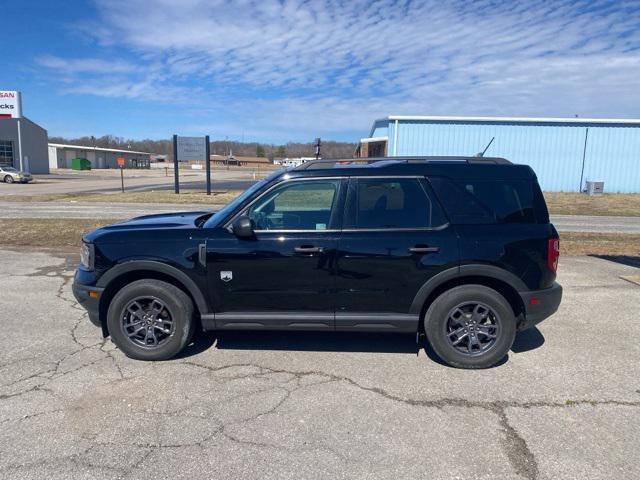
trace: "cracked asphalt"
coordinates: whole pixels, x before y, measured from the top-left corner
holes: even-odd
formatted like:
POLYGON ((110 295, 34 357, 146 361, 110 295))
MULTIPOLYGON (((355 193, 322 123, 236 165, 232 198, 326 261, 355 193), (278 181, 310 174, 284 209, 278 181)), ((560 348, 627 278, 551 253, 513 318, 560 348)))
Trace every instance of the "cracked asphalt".
POLYGON ((640 328, 636 313, 640 287, 620 279, 620 275, 638 275, 638 268, 597 258, 562 258, 559 279, 566 289, 561 311, 535 329, 520 333, 507 359, 495 368, 479 371, 456 370, 442 365, 424 345, 418 347, 410 336, 362 334, 232 332, 200 335, 179 359, 151 364, 128 359, 100 334, 75 302, 69 287, 77 255, 51 251, 0 251, 0 478, 77 478, 104 479, 137 478, 297 478, 562 479, 640 478, 637 444, 640 433, 640 328))

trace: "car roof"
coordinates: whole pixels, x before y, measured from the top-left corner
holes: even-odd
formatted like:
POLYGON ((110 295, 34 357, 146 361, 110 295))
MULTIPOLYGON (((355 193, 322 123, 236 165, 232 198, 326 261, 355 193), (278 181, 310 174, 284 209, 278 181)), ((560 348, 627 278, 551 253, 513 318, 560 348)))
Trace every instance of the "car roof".
POLYGON ((443 176, 462 179, 499 180, 516 179, 535 179, 535 174, 529 166, 515 164, 503 158, 497 157, 446 157, 442 156, 422 157, 394 157, 342 159, 326 159, 307 162, 286 172, 293 177, 324 176, 384 176, 421 175, 443 176))

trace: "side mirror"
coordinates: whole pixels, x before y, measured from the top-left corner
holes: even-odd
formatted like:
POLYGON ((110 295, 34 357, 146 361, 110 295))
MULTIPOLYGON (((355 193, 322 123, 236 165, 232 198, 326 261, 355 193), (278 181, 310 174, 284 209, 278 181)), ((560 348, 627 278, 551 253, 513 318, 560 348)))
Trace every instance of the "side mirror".
POLYGON ((237 237, 242 238, 254 238, 254 233, 252 223, 248 216, 240 216, 232 225, 233 232, 237 237))

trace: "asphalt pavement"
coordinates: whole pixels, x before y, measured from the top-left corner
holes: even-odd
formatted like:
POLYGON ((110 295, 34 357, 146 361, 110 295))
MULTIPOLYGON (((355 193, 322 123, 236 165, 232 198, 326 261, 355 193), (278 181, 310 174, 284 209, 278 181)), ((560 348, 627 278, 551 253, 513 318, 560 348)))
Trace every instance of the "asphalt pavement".
POLYGON ((584 257, 561 258, 559 278, 566 291, 559 312, 536 328, 520 333, 509 356, 497 367, 479 371, 458 370, 442 365, 428 348, 417 348, 413 336, 385 334, 227 332, 199 336, 182 357, 168 362, 147 363, 128 359, 90 323, 71 295, 70 282, 77 255, 37 251, 0 250, 0 305, 2 332, 0 341, 0 477, 21 479, 220 478, 306 479, 311 478, 544 479, 640 479, 637 445, 640 431, 640 325, 636 318, 640 287, 618 277, 638 274, 638 269, 600 259, 584 257))
MULTIPOLYGON (((7 195, 36 195, 92 193, 118 193, 121 189, 121 180, 119 170, 103 170, 87 171, 59 170, 47 175, 37 175, 35 182, 27 184, 7 184, 0 182, 0 197, 7 195)), ((134 192, 156 190, 172 190, 174 186, 173 170, 166 172, 162 169, 153 169, 149 170, 124 170, 124 177, 125 191, 134 192)), ((268 174, 270 170, 253 170, 249 168, 226 170, 212 170, 212 189, 217 190, 225 190, 246 189, 257 180, 268 174)), ((180 188, 184 190, 206 190, 205 175, 203 171, 182 169, 180 173, 180 188)))
MULTIPOLYGON (((59 202, 13 202, 0 200, 0 218, 91 218, 124 219, 147 214, 155 213, 219 209, 223 205, 189 204, 121 203, 117 202, 107 203, 71 201, 59 202)), ((594 216, 560 215, 553 215, 551 220, 559 231, 564 232, 572 231, 577 232, 616 233, 640 234, 640 217, 594 216)))

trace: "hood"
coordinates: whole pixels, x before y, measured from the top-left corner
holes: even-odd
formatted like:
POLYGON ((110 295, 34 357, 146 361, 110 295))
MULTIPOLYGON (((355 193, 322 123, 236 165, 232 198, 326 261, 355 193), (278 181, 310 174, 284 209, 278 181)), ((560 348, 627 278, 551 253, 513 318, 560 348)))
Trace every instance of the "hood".
POLYGON ((112 233, 140 231, 159 229, 163 230, 187 228, 197 228, 196 221, 200 216, 213 214, 209 211, 200 211, 192 212, 184 212, 148 215, 133 218, 129 220, 101 227, 88 233, 84 237, 85 241, 92 242, 99 237, 112 233))

